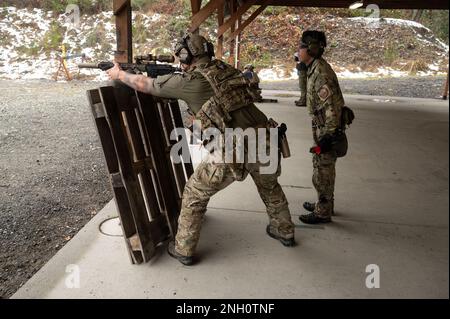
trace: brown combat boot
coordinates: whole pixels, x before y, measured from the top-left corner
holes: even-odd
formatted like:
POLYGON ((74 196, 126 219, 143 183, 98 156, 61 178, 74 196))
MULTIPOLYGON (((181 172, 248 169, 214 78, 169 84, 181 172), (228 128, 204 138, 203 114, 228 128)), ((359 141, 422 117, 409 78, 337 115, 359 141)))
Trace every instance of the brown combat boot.
POLYGON ((268 224, 266 228, 266 233, 271 237, 278 240, 286 247, 291 247, 295 246, 295 243, 294 234, 288 237, 285 237, 280 234, 276 231, 272 230, 272 228, 268 224))
POLYGON ((194 260, 192 256, 184 256, 178 253, 175 248, 175 244, 173 240, 172 240, 168 243, 167 250, 168 254, 172 257, 176 259, 181 263, 184 265, 190 266, 191 265, 194 263, 194 260))
MULTIPOLYGON (((309 202, 304 202, 303 204, 303 208, 308 211, 310 212, 314 212, 315 208, 315 203, 309 202)), ((334 210, 334 205, 333 203, 332 215, 335 215, 334 210)))

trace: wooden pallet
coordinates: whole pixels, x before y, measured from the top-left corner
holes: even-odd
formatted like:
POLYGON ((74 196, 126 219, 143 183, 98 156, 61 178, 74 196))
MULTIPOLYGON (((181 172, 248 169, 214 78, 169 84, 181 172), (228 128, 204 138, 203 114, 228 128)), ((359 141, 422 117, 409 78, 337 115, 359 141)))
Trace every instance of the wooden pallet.
POLYGON ((176 234, 177 222, 181 204, 182 193, 186 182, 193 171, 191 163, 174 164, 170 157, 170 147, 178 141, 170 141, 170 133, 174 127, 183 127, 182 119, 177 101, 156 98, 150 95, 142 94, 122 85, 102 87, 87 92, 88 98, 103 149, 119 215, 127 247, 130 254, 132 263, 146 262, 153 257, 159 244, 176 234))

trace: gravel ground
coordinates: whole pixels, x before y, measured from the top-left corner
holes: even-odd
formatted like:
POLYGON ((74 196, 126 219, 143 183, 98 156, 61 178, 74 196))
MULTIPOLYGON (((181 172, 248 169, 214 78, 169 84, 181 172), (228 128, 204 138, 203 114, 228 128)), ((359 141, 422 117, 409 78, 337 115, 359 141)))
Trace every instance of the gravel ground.
MULTIPOLYGON (((409 97, 426 98, 441 98, 446 78, 445 76, 431 76, 429 77, 413 77, 391 78, 361 79, 341 79, 339 80, 343 93, 348 94, 381 95, 409 97)), ((264 82, 260 84, 261 89, 299 91, 298 80, 288 80, 290 81, 264 82)))
POLYGON ((112 198, 101 148, 89 109, 85 91, 96 86, 90 83, 18 82, 0 80, 0 184, 0 297, 9 297, 38 270, 69 240, 112 198))
MULTIPOLYGON (((103 155, 88 105, 85 90, 97 87, 98 83, 81 82, 59 83, 44 81, 21 82, 0 80, 0 188, 0 297, 5 298, 9 297, 38 270, 61 248, 113 197, 104 163, 103 155)), ((417 97, 440 97, 445 77, 355 80, 342 80, 343 92, 352 94, 391 95, 417 97)), ((267 89, 298 90, 297 81, 262 83, 262 88, 267 89)))

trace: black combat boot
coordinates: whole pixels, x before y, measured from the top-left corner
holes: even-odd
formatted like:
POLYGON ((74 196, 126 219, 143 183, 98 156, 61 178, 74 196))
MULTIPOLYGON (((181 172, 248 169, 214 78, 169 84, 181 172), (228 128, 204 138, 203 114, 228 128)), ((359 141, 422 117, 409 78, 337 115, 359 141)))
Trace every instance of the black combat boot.
POLYGON ((175 249, 175 244, 173 240, 168 243, 167 251, 170 256, 176 259, 181 263, 188 266, 193 264, 194 262, 194 260, 192 256, 184 256, 178 253, 175 249))
POLYGON ((303 208, 308 211, 313 212, 314 212, 315 208, 315 203, 308 202, 304 202, 303 204, 303 208))
POLYGON ((299 107, 306 107, 306 99, 300 99, 295 101, 295 105, 299 107))
POLYGON ((317 215, 316 213, 312 212, 313 213, 306 214, 299 216, 299 218, 302 222, 307 224, 311 224, 328 223, 332 221, 331 218, 332 217, 322 217, 317 215))
MULTIPOLYGON (((303 204, 303 208, 308 211, 313 212, 314 212, 315 208, 315 203, 308 202, 304 202, 303 204)), ((335 215, 334 210, 334 204, 333 206, 332 215, 335 215)))
POLYGON ((271 231, 271 229, 270 225, 267 225, 266 230, 267 234, 271 237, 280 241, 283 245, 287 247, 291 247, 295 246, 295 240, 293 236, 291 238, 287 238, 283 237, 282 236, 271 231))

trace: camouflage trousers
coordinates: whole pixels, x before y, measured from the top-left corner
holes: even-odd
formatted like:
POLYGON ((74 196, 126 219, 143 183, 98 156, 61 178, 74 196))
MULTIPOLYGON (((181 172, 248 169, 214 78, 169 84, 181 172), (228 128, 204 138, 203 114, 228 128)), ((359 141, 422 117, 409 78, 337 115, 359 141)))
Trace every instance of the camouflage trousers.
POLYGON ((304 70, 299 71, 299 84, 300 94, 301 92, 300 100, 304 101, 306 104, 306 99, 307 81, 307 71, 306 69, 304 70))
POLYGON ((278 181, 281 169, 279 165, 277 172, 273 174, 260 174, 259 169, 261 164, 257 163, 249 164, 216 164, 203 161, 196 169, 186 184, 183 195, 182 206, 178 222, 178 229, 175 240, 175 247, 177 252, 185 256, 190 256, 194 255, 197 244, 199 240, 202 222, 210 198, 219 191, 225 188, 235 181, 240 181, 246 178, 250 174, 256 185, 259 194, 266 206, 270 225, 273 230, 285 238, 292 238, 294 235, 294 225, 292 222, 287 200, 283 191, 278 181))
POLYGON ((335 172, 335 166, 337 158, 334 152, 330 152, 317 155, 318 154, 313 155, 313 173, 312 182, 317 192, 318 198, 315 207, 315 213, 320 216, 327 217, 331 217, 333 209, 334 201, 335 172))

